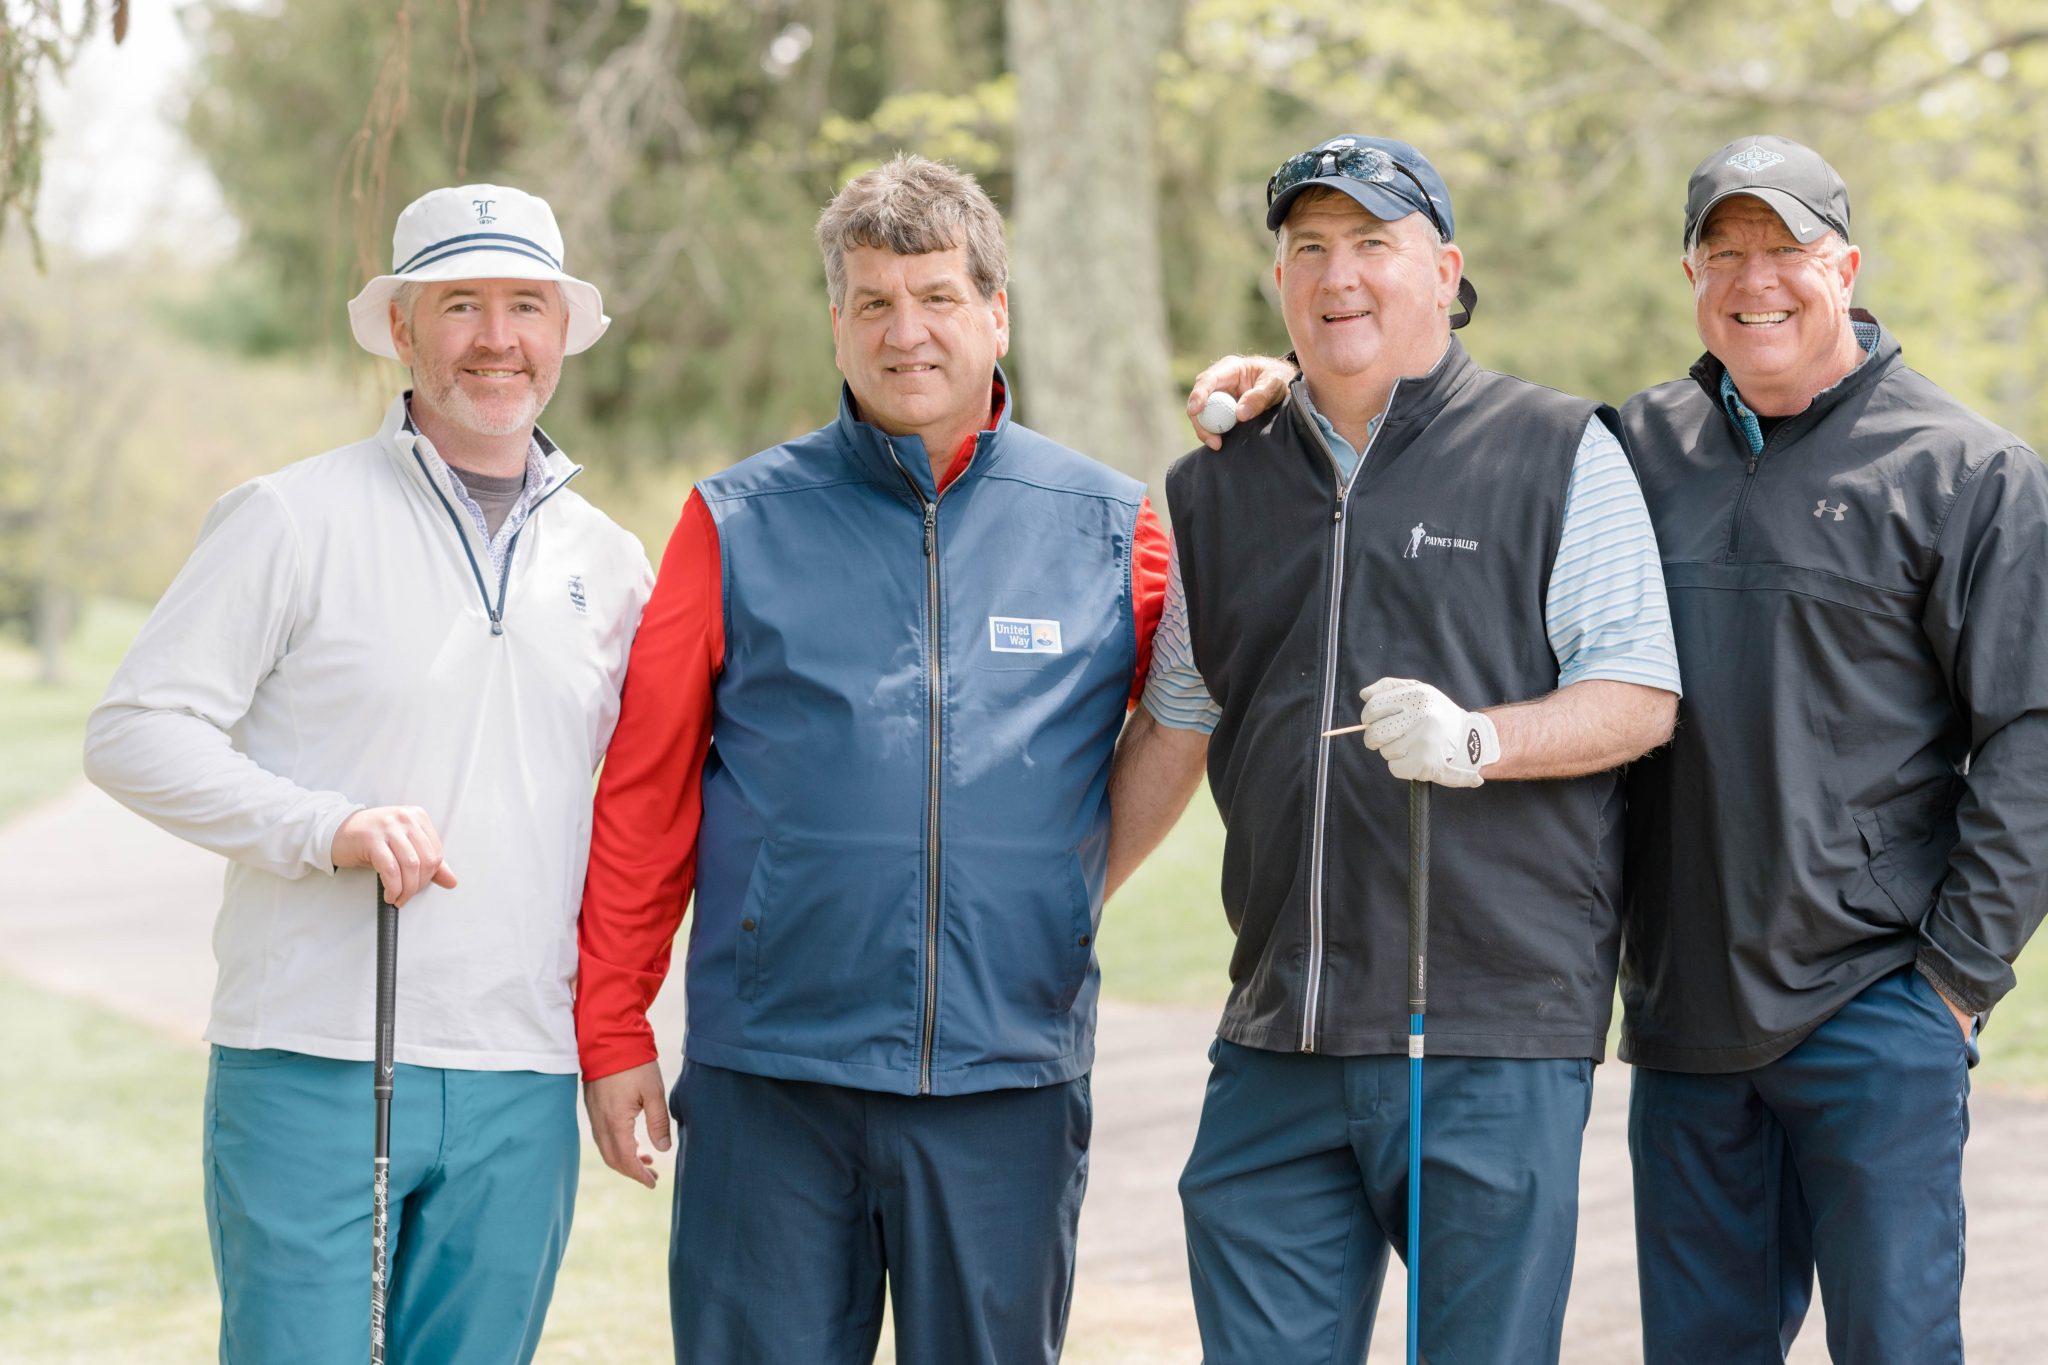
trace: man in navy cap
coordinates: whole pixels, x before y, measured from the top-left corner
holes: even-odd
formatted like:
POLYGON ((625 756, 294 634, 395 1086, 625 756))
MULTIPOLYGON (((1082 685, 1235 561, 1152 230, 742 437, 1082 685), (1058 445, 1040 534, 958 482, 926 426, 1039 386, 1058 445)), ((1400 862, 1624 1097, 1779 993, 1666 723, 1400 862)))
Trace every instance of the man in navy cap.
POLYGON ((1274 411, 1177 462, 1167 477, 1176 546, 1144 704, 1125 732, 1113 781, 1112 884, 1131 869, 1177 816, 1204 766, 1227 829, 1222 891, 1237 943, 1199 1134, 1181 1182, 1197 1311, 1208 1365, 1363 1360, 1390 1248, 1407 1257, 1407 783, 1466 788, 1436 802, 1434 890, 1420 1338, 1431 1359, 1521 1365, 1556 1360, 1574 1249, 1581 1136, 1609 1018, 1619 937, 1621 793, 1614 769, 1668 738, 1679 686, 1654 541, 1609 408, 1480 369, 1451 334, 1474 306, 1444 184, 1425 156, 1397 140, 1342 136, 1284 161, 1267 186, 1279 298, 1300 369, 1274 411), (1328 737, 1362 697, 1366 745, 1328 737))
POLYGON ((2048 479, 2036 454, 1904 365, 1898 340, 1850 300, 1860 264, 1843 181, 1814 150, 1776 136, 1749 136, 1707 156, 1689 182, 1683 259, 1705 352, 1689 375, 1631 398, 1622 416, 1662 548, 1679 655, 1690 685, 1675 743, 1630 772, 1622 1057, 1635 1064, 1630 1120, 1646 1355, 1650 1361, 1781 1362, 1805 1315, 1818 1270, 1832 1357, 1865 1365, 1961 1363, 1962 1157, 1977 1023, 2015 983, 2011 965, 2047 910, 2048 639, 2038 615, 2048 591, 2048 479))

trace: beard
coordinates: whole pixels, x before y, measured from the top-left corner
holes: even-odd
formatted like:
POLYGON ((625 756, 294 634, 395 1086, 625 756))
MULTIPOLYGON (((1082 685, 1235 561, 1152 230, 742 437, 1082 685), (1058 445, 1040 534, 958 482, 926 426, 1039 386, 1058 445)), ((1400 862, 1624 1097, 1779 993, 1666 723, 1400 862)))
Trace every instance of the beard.
POLYGON ((495 437, 515 435, 530 430, 552 396, 559 379, 559 363, 545 368, 529 367, 517 351, 503 357, 472 353, 453 363, 416 363, 413 375, 415 388, 438 413, 457 425, 478 435, 495 437), (459 371, 466 368, 529 369, 527 385, 480 402, 460 385, 459 371))

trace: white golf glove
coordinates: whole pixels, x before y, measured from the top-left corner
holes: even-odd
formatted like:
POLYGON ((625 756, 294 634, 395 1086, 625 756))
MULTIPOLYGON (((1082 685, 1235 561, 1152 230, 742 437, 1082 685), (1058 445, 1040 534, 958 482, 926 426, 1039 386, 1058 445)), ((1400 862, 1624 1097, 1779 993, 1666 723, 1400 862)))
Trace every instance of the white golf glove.
POLYGON ((1476 787, 1483 782, 1480 769, 1502 757, 1496 728, 1485 714, 1465 711, 1434 686, 1416 680, 1386 677, 1361 690, 1363 743, 1387 761, 1392 776, 1403 781, 1425 781, 1450 787, 1476 787))

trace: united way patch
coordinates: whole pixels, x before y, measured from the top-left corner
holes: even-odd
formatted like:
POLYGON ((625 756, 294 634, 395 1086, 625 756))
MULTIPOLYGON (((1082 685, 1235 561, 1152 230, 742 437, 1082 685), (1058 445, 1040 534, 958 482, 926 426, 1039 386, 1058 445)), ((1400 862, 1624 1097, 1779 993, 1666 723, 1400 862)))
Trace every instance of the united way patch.
POLYGON ((1008 653, 1038 653, 1057 654, 1062 652, 1061 623, 1056 620, 991 616, 989 620, 990 647, 993 652, 1008 653))

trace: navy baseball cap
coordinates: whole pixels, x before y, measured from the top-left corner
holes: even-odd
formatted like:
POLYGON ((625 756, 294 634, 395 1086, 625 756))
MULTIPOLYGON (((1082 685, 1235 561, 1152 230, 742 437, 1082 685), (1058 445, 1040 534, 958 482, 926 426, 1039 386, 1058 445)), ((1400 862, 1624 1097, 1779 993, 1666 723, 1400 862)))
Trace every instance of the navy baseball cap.
POLYGON ((1454 223, 1449 192, 1431 162, 1411 145, 1396 140, 1347 134, 1329 139, 1283 162, 1268 180, 1267 229, 1277 232, 1296 198, 1311 186, 1321 185, 1344 192, 1381 220, 1392 221, 1418 211, 1426 215, 1446 242, 1454 238, 1454 223))
POLYGON ((1776 135, 1752 135, 1735 140, 1708 156, 1693 172, 1688 184, 1684 247, 1692 249, 1712 209, 1726 199, 1740 195, 1756 196, 1777 214, 1797 241, 1807 245, 1831 230, 1848 239, 1850 215, 1848 191, 1842 179, 1818 153, 1801 144, 1776 135))
MULTIPOLYGON (((1346 134, 1329 139, 1283 162, 1268 180, 1266 226, 1277 233, 1296 199, 1313 186, 1322 186, 1342 192, 1380 220, 1391 222, 1417 212, 1426 216, 1445 243, 1453 240, 1455 227, 1450 197, 1442 178, 1426 157, 1411 145, 1397 140, 1346 134)), ((1468 323, 1478 295, 1468 279, 1460 279, 1458 298, 1464 310, 1450 319, 1453 329, 1468 323)))

